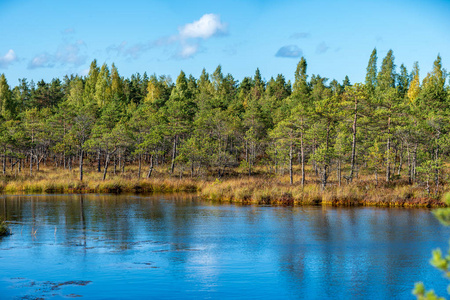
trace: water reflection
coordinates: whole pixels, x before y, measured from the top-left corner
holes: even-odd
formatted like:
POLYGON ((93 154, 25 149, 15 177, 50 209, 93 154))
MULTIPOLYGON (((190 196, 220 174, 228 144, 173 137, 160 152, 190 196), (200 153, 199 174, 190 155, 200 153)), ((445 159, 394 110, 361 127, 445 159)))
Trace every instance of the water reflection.
POLYGON ((15 235, 0 240, 0 295, 10 298, 31 297, 55 298, 81 295, 90 299, 163 297, 168 298, 295 298, 312 299, 409 298, 414 282, 421 280, 441 294, 445 294, 447 282, 428 263, 431 249, 438 247, 446 248, 450 230, 439 225, 429 210, 405 209, 310 207, 271 207, 223 205, 199 201, 193 196, 153 196, 149 197, 106 195, 29 195, 25 196, 5 196, 1 197, 0 213, 10 224, 15 235), (90 282, 80 286, 72 282, 90 282))

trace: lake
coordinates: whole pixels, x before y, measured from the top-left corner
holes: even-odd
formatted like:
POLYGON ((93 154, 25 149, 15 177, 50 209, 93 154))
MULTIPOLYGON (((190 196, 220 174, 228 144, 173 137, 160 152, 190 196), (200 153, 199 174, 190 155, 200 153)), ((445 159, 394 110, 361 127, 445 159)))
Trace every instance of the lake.
POLYGON ((0 299, 65 299, 82 297, 86 299, 231 299, 413 299, 411 292, 416 281, 423 281, 426 286, 445 296, 448 281, 429 264, 432 249, 438 247, 447 252, 450 229, 440 225, 428 209, 380 208, 365 207, 351 208, 310 206, 301 207, 243 206, 205 202, 190 196, 92 195, 29 195, 0 197, 0 213, 8 222, 14 234, 0 239, 0 299))

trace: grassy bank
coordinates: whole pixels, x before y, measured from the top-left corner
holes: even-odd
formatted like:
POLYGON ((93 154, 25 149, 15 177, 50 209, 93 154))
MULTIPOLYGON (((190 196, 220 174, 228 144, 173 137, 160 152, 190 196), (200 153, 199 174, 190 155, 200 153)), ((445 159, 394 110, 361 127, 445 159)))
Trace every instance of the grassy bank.
POLYGON ((85 180, 79 182, 77 170, 56 170, 49 168, 41 170, 32 176, 2 176, 0 183, 0 192, 8 194, 23 193, 165 193, 188 192, 196 193, 206 200, 247 204, 296 205, 331 205, 354 206, 360 205, 373 206, 418 207, 434 207, 445 206, 440 200, 442 193, 446 191, 444 187, 436 193, 427 194, 423 186, 415 185, 410 185, 401 180, 394 181, 388 185, 380 183, 376 184, 375 180, 369 176, 360 178, 352 183, 339 185, 333 181, 323 192, 320 188, 319 182, 311 180, 303 187, 299 184, 301 177, 294 177, 295 185, 290 185, 288 176, 269 176, 262 174, 250 177, 237 173, 220 181, 212 176, 205 176, 196 178, 172 176, 163 170, 154 173, 152 179, 136 178, 136 170, 131 167, 127 173, 108 176, 107 180, 103 181, 101 173, 95 172, 86 173, 85 180))
POLYGON ((102 174, 97 172, 92 172, 85 175, 85 179, 81 182, 78 178, 78 173, 75 171, 62 170, 55 171, 51 169, 45 169, 31 177, 27 176, 4 177, 0 184, 0 192, 8 194, 21 193, 124 193, 163 193, 186 192, 194 192, 198 191, 199 185, 198 181, 192 180, 188 178, 179 179, 168 176, 159 176, 148 179, 142 178, 140 179, 133 177, 129 174, 109 176, 107 180, 102 180, 102 174))
POLYGON ((81 182, 76 180, 64 179, 51 181, 46 179, 33 181, 34 180, 12 181, 0 187, 1 192, 8 194, 21 193, 164 193, 187 192, 194 192, 198 191, 198 183, 190 180, 186 180, 154 179, 144 179, 138 180, 113 178, 105 181, 87 181, 81 182))
POLYGON ((291 185, 275 179, 263 178, 246 178, 213 182, 205 185, 201 190, 200 194, 206 199, 247 204, 297 205, 309 205, 372 206, 397 207, 437 207, 444 206, 444 203, 440 201, 440 193, 436 195, 427 194, 422 187, 412 185, 394 184, 389 186, 377 185, 371 182, 360 182, 340 186, 334 185, 329 187, 324 191, 320 190, 320 185, 314 183, 305 185, 303 188, 299 185, 291 185))

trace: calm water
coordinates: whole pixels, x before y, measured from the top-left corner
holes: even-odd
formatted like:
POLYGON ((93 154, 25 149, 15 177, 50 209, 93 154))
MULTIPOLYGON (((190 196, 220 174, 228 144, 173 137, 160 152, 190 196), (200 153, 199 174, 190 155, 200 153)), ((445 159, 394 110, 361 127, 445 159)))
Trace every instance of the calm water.
POLYGON ((149 197, 97 195, 3 196, 0 200, 0 215, 9 221, 14 235, 0 239, 0 299, 64 299, 81 296, 87 299, 206 299, 210 298, 273 299, 410 299, 414 282, 421 280, 442 295, 446 295, 447 281, 428 262, 433 248, 440 247, 446 250, 450 231, 438 223, 429 210, 409 209, 235 206, 205 203, 188 197, 153 196, 149 197))

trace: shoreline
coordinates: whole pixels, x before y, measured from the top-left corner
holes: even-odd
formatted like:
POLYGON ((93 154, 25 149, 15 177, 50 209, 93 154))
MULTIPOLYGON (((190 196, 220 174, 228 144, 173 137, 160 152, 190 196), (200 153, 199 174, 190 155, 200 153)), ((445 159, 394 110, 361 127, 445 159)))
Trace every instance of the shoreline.
POLYGON ((105 181, 99 180, 80 181, 64 178, 52 179, 16 180, 0 183, 0 195, 29 194, 66 194, 89 193, 104 193, 121 194, 125 193, 138 194, 167 194, 184 193, 195 194, 204 200, 225 203, 231 203, 248 205, 299 206, 313 205, 330 206, 366 206, 389 207, 421 207, 425 208, 446 207, 445 203, 441 199, 444 189, 437 194, 427 195, 420 186, 398 183, 390 186, 376 185, 368 180, 340 186, 332 185, 322 192, 317 183, 310 183, 302 187, 298 185, 290 185, 283 182, 282 178, 267 178, 263 177, 247 178, 229 178, 222 181, 185 178, 181 179, 171 177, 143 179, 131 179, 116 177, 105 181))

